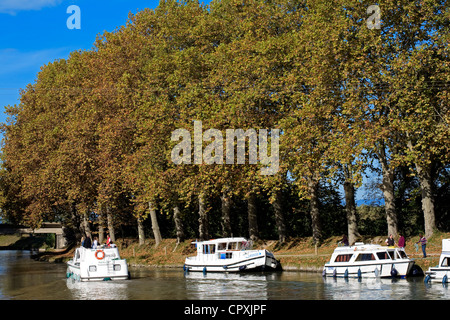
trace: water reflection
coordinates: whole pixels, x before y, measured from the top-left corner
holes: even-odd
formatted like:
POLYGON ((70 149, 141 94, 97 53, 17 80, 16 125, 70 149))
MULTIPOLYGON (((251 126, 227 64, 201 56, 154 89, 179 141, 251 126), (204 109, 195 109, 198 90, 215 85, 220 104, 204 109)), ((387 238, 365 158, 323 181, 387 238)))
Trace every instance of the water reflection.
POLYGON ((425 284, 425 292, 424 294, 430 299, 450 299, 450 291, 448 283, 444 284, 437 282, 433 283, 429 283, 425 284))
POLYGON ((221 273, 210 273, 204 274, 200 272, 190 272, 185 275, 185 280, 186 294, 191 299, 207 300, 222 299, 226 297, 231 300, 238 299, 242 300, 249 299, 255 300, 268 298, 268 282, 270 278, 274 278, 274 274, 255 274, 221 273))
POLYGON ((437 288, 433 294, 430 290, 424 290, 425 285, 422 277, 414 277, 416 278, 400 279, 370 278, 357 279, 351 278, 347 279, 341 278, 324 278, 326 295, 326 299, 345 300, 416 300, 441 299, 446 299, 448 297, 448 290, 441 285, 441 289, 437 288))
POLYGON ((182 268, 129 268, 132 279, 123 281, 89 282, 73 282, 73 279, 66 280, 66 264, 39 262, 31 259, 28 251, 0 251, 0 300, 21 300, 45 299, 58 300, 157 300, 161 299, 168 300, 267 300, 393 300, 397 299, 416 300, 450 300, 450 289, 440 283, 425 284, 422 277, 397 280, 375 278, 359 279, 328 278, 324 279, 320 274, 289 271, 266 273, 248 273, 244 274, 224 273, 194 273, 184 274, 182 268))
POLYGON ((58 292, 55 291, 55 287, 59 287, 61 280, 61 272, 66 269, 59 265, 43 263, 30 259, 30 251, 20 251, 6 250, 0 252, 0 299, 58 299, 58 292))
POLYGON ((69 277, 66 281, 67 288, 69 289, 72 295, 72 299, 79 300, 127 300, 129 299, 127 290, 128 286, 126 280, 122 281, 106 281, 86 282, 82 282, 76 281, 69 277))

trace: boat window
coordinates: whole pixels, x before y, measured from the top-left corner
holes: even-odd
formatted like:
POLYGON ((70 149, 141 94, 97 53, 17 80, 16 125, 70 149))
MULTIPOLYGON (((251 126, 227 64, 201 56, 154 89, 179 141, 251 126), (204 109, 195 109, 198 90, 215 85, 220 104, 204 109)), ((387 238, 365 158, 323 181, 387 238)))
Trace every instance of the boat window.
POLYGON ((219 259, 230 259, 232 258, 232 254, 234 253, 231 252, 227 252, 223 253, 219 253, 219 259))
POLYGON ((403 250, 399 250, 398 253, 400 257, 401 258, 406 259, 408 258, 406 254, 403 250))
POLYGON ((215 244, 211 244, 207 245, 208 244, 204 245, 203 246, 203 253, 206 254, 214 254, 215 252, 215 244))
POLYGON ((352 254, 342 254, 337 256, 334 262, 348 262, 351 258, 354 255, 352 254))
POLYGON ((390 259, 390 257, 387 252, 383 251, 384 252, 377 252, 377 257, 381 260, 390 259))
POLYGON ((449 267, 450 265, 450 259, 447 257, 446 256, 443 260, 442 264, 440 265, 443 267, 449 267))
POLYGON ((395 254, 396 253, 392 250, 388 250, 388 255, 389 253, 390 258, 394 260, 398 258, 395 254))
POLYGON ((226 250, 226 245, 228 244, 224 243, 218 243, 217 251, 218 250, 226 250))
POLYGON ((375 260, 375 256, 371 253, 360 253, 356 259, 354 260, 357 261, 366 261, 375 260))
POLYGON ((228 250, 238 250, 238 244, 240 243, 236 242, 231 242, 229 243, 228 244, 228 250))

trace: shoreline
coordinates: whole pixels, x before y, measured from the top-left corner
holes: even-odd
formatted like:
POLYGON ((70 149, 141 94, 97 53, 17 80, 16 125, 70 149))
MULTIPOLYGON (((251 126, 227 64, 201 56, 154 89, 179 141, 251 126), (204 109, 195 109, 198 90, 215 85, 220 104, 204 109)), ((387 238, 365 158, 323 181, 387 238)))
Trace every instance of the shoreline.
MULTIPOLYGON (((265 249, 272 252, 277 260, 282 264, 282 271, 313 272, 322 272, 324 266, 331 256, 341 237, 332 237, 323 241, 320 246, 313 246, 311 238, 292 238, 281 244, 275 240, 259 240, 254 245, 254 249, 265 249)), ((185 257, 195 255, 195 249, 191 247, 192 240, 186 240, 178 244, 175 239, 165 239, 156 247, 153 239, 147 239, 144 245, 139 245, 136 239, 118 239, 116 243, 122 258, 126 259, 129 266, 135 268, 183 268, 185 257)), ((415 260, 416 264, 424 271, 438 263, 441 252, 442 238, 450 238, 450 233, 440 233, 431 238, 427 247, 427 257, 423 259, 421 250, 415 251, 413 239, 407 239, 406 252, 409 257, 415 260)), ((73 257, 74 248, 62 250, 49 250, 37 253, 32 257, 37 260, 58 263, 65 263, 73 257)), ((366 238, 366 243, 380 243, 380 240, 384 241, 384 237, 366 238)))

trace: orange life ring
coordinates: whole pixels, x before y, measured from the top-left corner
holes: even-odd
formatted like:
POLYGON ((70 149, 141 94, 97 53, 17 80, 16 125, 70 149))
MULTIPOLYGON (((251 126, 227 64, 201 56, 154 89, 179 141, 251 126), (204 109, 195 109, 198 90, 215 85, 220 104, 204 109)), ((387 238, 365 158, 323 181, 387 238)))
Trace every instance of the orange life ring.
POLYGON ((105 256, 104 251, 100 250, 97 250, 95 254, 95 257, 99 260, 105 259, 104 258, 105 256), (101 253, 101 257, 98 256, 99 253, 101 253))

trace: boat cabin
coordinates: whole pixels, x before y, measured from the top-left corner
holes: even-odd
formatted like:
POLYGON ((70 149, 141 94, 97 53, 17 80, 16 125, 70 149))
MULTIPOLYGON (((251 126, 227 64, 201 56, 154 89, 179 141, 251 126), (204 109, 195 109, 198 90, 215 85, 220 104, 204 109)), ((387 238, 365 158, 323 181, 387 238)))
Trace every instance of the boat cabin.
POLYGON ((365 245, 361 243, 356 243, 354 247, 341 247, 336 249, 332 257, 330 262, 333 263, 339 262, 360 261, 387 260, 408 259, 408 258, 405 252, 396 248, 390 247, 386 247, 375 245, 365 245))
POLYGON ((382 260, 390 260, 405 259, 409 258, 403 250, 389 249, 384 249, 380 248, 374 252, 367 252, 361 251, 357 249, 350 253, 346 250, 341 253, 338 252, 330 262, 348 262, 354 258, 353 262, 354 261, 359 261, 382 260))
POLYGON ((442 251, 440 257, 439 266, 442 267, 450 267, 450 239, 443 239, 442 242, 442 251))
POLYGON ((323 274, 326 276, 363 277, 398 277, 406 277, 414 266, 414 261, 408 258, 404 250, 400 248, 390 247, 373 244, 357 243, 353 246, 345 246, 336 248, 331 256, 330 261, 325 264, 323 274))
POLYGON ((272 253, 264 249, 260 250, 252 250, 253 242, 242 237, 234 237, 230 238, 222 238, 203 241, 195 241, 191 243, 196 246, 196 256, 190 257, 186 257, 184 268, 185 272, 194 271, 201 271, 206 272, 206 270, 216 272, 236 272, 254 270, 275 270, 279 265, 272 253))
POLYGON ((192 244, 195 244, 197 251, 197 256, 202 254, 207 255, 214 254, 218 254, 219 259, 232 259, 232 251, 237 251, 252 250, 252 241, 244 238, 222 238, 220 239, 214 239, 206 241, 192 242, 192 244))

